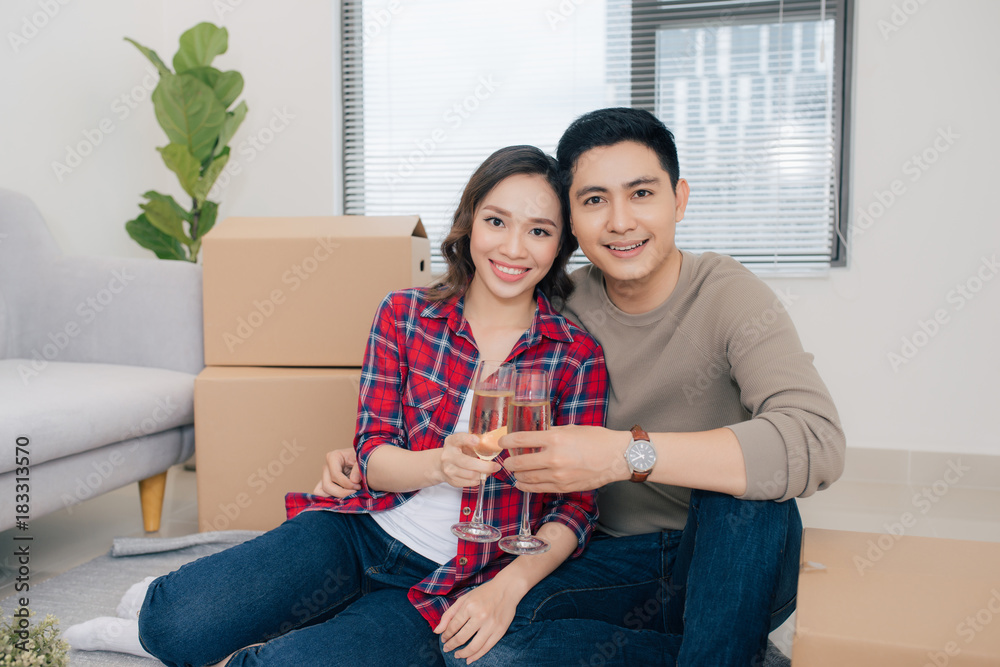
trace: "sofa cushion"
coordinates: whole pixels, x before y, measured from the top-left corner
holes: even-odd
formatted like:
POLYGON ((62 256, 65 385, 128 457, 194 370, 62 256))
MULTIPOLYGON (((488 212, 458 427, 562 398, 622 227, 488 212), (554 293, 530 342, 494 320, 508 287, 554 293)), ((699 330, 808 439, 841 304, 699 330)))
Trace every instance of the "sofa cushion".
POLYGON ((9 318, 7 313, 7 309, 2 290, 0 290, 0 359, 4 359, 7 355, 7 349, 9 318))
MULTIPOLYGON (((17 436, 25 435, 30 438, 31 463, 36 464, 121 441, 193 423, 193 397, 194 375, 170 370, 119 365, 45 361, 28 359, 0 359, 0 441, 13 443, 17 436)), ((13 470, 14 456, 0 458, 0 473, 13 470)))

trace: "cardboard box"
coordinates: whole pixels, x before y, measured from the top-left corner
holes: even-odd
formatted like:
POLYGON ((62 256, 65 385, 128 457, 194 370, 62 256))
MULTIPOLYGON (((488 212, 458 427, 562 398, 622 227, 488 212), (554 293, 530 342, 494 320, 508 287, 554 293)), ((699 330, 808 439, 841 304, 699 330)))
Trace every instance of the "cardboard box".
POLYGON ((1000 543, 992 543, 884 534, 859 533, 808 528, 804 531, 792 658, 794 667, 911 667, 1000 666, 1000 543))
POLYGON ((355 430, 360 377, 359 370, 240 367, 207 367, 195 380, 195 432, 197 452, 198 521, 200 531, 233 529, 269 530, 285 520, 284 495, 293 491, 311 492, 320 478, 326 452, 352 444, 355 430))
POLYGON ((391 291, 430 283, 430 245, 420 219, 415 216, 378 217, 344 216, 288 218, 227 218, 205 236, 203 246, 203 271, 205 359, 206 365, 334 367, 360 367, 377 305, 391 291))

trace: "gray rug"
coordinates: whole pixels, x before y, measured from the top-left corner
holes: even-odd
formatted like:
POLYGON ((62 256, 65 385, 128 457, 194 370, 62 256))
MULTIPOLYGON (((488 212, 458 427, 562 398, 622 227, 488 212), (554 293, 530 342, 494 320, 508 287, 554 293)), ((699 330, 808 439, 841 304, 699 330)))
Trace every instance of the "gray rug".
MULTIPOLYGON (((222 531, 196 534, 179 538, 117 538, 110 552, 53 578, 31 587, 31 609, 37 613, 36 622, 50 613, 58 617, 60 630, 99 616, 115 616, 116 606, 130 586, 146 577, 166 574, 193 560, 215 553, 260 534, 253 531, 222 531)), ((156 660, 111 652, 70 650, 70 667, 136 666, 149 667, 162 664, 156 660)), ((14 595, 0 601, 0 606, 9 615, 14 606, 14 595)))

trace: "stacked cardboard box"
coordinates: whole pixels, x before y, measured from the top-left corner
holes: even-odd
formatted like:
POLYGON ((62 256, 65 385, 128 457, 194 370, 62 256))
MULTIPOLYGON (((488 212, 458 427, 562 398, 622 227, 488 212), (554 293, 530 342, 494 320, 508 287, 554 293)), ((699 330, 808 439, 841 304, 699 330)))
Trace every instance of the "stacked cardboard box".
POLYGON ((351 445, 354 433, 361 365, 376 307, 388 292, 430 282, 430 249, 424 228, 416 216, 384 217, 345 216, 301 218, 228 218, 206 235, 203 245, 205 369, 195 382, 195 423, 200 530, 235 529, 268 530, 284 520, 284 495, 291 491, 311 491, 318 480, 328 450, 351 445))
POLYGON ((994 543, 907 536, 901 534, 873 534, 807 528, 804 533, 797 600, 796 625, 792 659, 795 667, 897 667, 909 666, 948 667, 1000 665, 1000 543, 994 543))

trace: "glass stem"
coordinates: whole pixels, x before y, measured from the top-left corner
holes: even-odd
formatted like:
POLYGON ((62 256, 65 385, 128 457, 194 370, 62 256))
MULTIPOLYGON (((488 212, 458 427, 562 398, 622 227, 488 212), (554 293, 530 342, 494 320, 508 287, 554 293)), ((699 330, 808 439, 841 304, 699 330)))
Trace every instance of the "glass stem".
POLYGON ((485 487, 486 475, 481 475, 480 480, 479 491, 475 508, 472 519, 472 524, 483 524, 483 517, 482 504, 485 487))
POLYGON ((523 492, 523 500, 520 531, 520 537, 525 538, 531 537, 531 533, 529 521, 529 508, 531 496, 531 492, 523 492))

